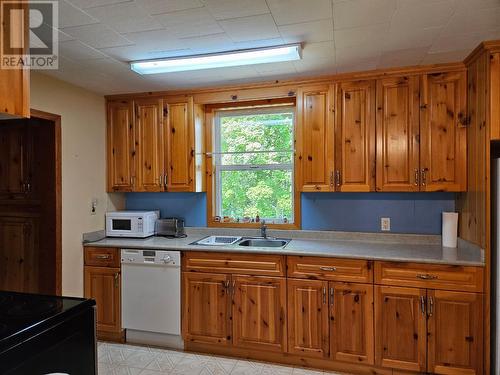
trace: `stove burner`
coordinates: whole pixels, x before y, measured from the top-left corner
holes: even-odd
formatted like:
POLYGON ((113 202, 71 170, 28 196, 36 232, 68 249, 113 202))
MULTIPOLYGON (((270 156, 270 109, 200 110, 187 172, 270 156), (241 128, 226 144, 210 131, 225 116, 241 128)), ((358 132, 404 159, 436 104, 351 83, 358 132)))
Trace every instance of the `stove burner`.
POLYGON ((5 295, 0 294, 0 321, 24 319, 31 317, 38 318, 42 318, 61 311, 63 303, 59 300, 54 300, 49 297, 41 296, 34 298, 30 296, 20 294, 14 295, 5 295))

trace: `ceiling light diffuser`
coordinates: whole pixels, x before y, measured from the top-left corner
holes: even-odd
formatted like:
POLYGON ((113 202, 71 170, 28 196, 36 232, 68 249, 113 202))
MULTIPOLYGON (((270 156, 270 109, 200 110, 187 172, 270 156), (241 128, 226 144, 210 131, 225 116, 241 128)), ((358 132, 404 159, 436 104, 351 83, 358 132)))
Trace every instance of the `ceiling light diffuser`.
POLYGON ((140 74, 154 74, 198 70, 238 66, 250 65, 275 62, 280 62, 298 60, 301 58, 301 44, 291 44, 278 46, 253 49, 232 51, 212 54, 188 56, 162 59, 135 61, 130 63, 131 69, 140 74))

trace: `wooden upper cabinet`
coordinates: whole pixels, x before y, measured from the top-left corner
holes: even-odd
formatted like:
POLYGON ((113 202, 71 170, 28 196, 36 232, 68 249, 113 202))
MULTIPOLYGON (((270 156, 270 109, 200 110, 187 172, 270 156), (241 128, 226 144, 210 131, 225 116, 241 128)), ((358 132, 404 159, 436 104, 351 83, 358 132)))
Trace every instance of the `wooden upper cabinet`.
POLYGON ((288 352, 292 354, 297 354, 303 356, 322 358, 328 358, 329 354, 329 323, 328 300, 328 281, 296 279, 289 278, 287 287, 288 297, 288 352))
POLYGON ((144 191, 155 192, 162 191, 164 185, 163 172, 162 142, 163 120, 163 101, 160 99, 151 99, 140 99, 135 101, 135 156, 136 170, 134 184, 135 191, 144 191))
POLYGON ((183 272, 182 277, 182 298, 183 302, 182 331, 184 340, 193 342, 226 345, 231 345, 230 302, 229 290, 230 284, 230 276, 221 274, 197 273, 183 272))
POLYGON ((398 77, 384 78, 377 80, 376 127, 377 148, 376 167, 376 191, 418 191, 420 186, 419 178, 420 174, 419 153, 419 76, 409 76, 407 77, 398 77))
POLYGON ((483 374, 483 357, 482 353, 483 333, 483 294, 471 293, 429 290, 427 302, 428 324, 428 371, 437 374, 483 374))
POLYGON ((332 95, 332 89, 330 85, 318 85, 312 86, 300 87, 297 93, 297 109, 296 142, 297 151, 296 156, 296 161, 299 190, 304 192, 325 191, 330 191, 334 190, 333 169, 334 124, 333 111, 334 101, 332 95))
POLYGON ((284 352, 286 348, 286 279, 257 276, 240 276, 234 275, 232 279, 233 297, 233 345, 240 348, 253 349, 277 352, 284 352))
POLYGON ((107 109, 107 170, 108 192, 123 191, 132 191, 134 187, 133 182, 133 166, 135 158, 134 155, 134 140, 133 107, 131 102, 127 101, 118 101, 114 102, 108 102, 107 109))
POLYGON ((409 371, 426 372, 426 354, 427 350, 425 302, 426 294, 426 289, 375 286, 375 342, 376 364, 380 366, 409 371))
MULTIPOLYGON (((0 69, 0 119, 4 119, 20 117, 30 118, 30 69, 27 67, 23 69, 0 69)), ((1 37, 4 38, 3 48, 7 49, 5 45, 9 39, 22 42, 23 47, 19 53, 26 55, 29 51, 29 23, 23 20, 29 20, 29 11, 27 3, 22 4, 21 1, 12 1, 11 4, 4 4, 3 12, 7 12, 12 7, 17 8, 21 7, 24 11, 24 16, 21 20, 16 17, 9 17, 5 16, 4 22, 0 23, 1 28, 0 33, 1 37), (12 25, 10 20, 15 20, 12 25)))
POLYGON ((374 333, 373 310, 373 285, 369 284, 343 283, 339 283, 331 282, 329 286, 329 298, 331 321, 330 330, 331 328, 331 357, 333 360, 374 365, 374 333))
POLYGON ((84 266, 84 296, 87 298, 92 298, 96 300, 97 322, 97 330, 101 331, 118 333, 122 331, 121 324, 121 277, 119 268, 113 268, 84 266))
POLYGON ((335 182, 338 191, 353 192, 366 192, 375 190, 375 80, 344 82, 338 83, 336 92, 337 102, 336 108, 335 143, 335 182))
POLYGON ((490 80, 489 84, 490 96, 490 112, 491 140, 500 140, 500 53, 492 53, 490 57, 490 80))
POLYGON ((466 72, 454 72, 452 73, 440 73, 423 75, 420 90, 421 94, 420 117, 420 154, 421 176, 421 191, 467 191, 467 182, 466 139, 467 135, 466 106, 466 72))

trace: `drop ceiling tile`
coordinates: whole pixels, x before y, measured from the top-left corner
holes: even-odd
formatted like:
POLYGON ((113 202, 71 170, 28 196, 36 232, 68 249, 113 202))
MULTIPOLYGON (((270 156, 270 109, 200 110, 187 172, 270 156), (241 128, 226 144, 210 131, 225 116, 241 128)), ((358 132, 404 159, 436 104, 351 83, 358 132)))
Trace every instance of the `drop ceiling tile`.
POLYGON ((337 73, 347 73, 364 71, 373 70, 377 68, 379 64, 380 57, 373 58, 367 58, 355 61, 355 62, 343 64, 337 64, 337 73))
POLYGON ((371 43, 366 43, 362 45, 340 48, 336 48, 335 52, 335 56, 336 64, 340 66, 345 66, 351 64, 357 64, 357 62, 366 60, 371 61, 379 59, 381 52, 381 46, 371 43))
POLYGON ((478 32, 474 33, 464 34, 449 35, 445 35, 441 36, 434 42, 429 51, 429 53, 439 53, 450 52, 460 50, 467 49, 471 51, 481 42, 489 39, 490 32, 478 32))
POLYGON ((382 49, 385 51, 407 49, 409 45, 413 48, 426 47, 430 47, 437 38, 442 30, 442 27, 436 27, 424 29, 417 29, 409 30, 404 28, 394 27, 391 26, 382 43, 382 49))
POLYGON ((333 74, 336 72, 336 68, 335 61, 331 59, 325 58, 319 58, 321 59, 306 60, 294 61, 293 63, 297 72, 302 75, 306 74, 311 75, 318 75, 333 74))
POLYGON ((334 25, 335 29, 351 28, 390 22, 396 9, 396 0, 348 0, 336 3, 334 3, 333 10, 334 25))
POLYGON ((196 8, 203 7, 203 5, 200 0, 134 0, 138 5, 143 8, 151 15, 156 15, 164 13, 174 12, 196 8))
POLYGON ((85 25, 98 23, 98 20, 93 17, 89 14, 76 7, 64 0, 60 0, 59 3, 59 26, 60 28, 85 25))
POLYGON ((334 43, 331 41, 327 42, 307 43, 303 46, 302 55, 302 60, 328 59, 334 61, 335 57, 335 50, 334 43))
POLYGON ((202 0, 204 4, 208 9, 210 13, 214 16, 216 20, 220 20, 265 14, 270 13, 270 11, 265 0, 202 0))
POLYGON ((188 48, 197 54, 210 53, 225 51, 229 51, 239 49, 243 49, 238 44, 234 42, 228 37, 226 33, 222 33, 218 34, 214 34, 205 36, 185 38, 179 39, 179 42, 186 48, 188 48))
POLYGON ((312 21, 308 22, 279 26, 278 29, 285 43, 310 42, 316 42, 329 41, 333 40, 333 19, 326 19, 324 20, 312 21))
POLYGON ((132 0, 67 0, 71 3, 77 7, 82 9, 86 9, 94 7, 104 6, 109 5, 134 1, 132 0))
POLYGON ((402 50, 392 51, 383 52, 380 57, 379 68, 398 67, 406 66, 419 65, 427 54, 429 49, 428 47, 423 47, 421 48, 411 48, 402 50))
POLYGON ((497 29, 500 24, 500 6, 497 7, 480 9, 468 8, 457 11, 451 18, 448 24, 443 28, 442 36, 450 36, 464 34, 469 34, 484 31, 497 29))
POLYGON ((92 47, 97 48, 115 47, 118 46, 129 45, 133 43, 108 27, 102 24, 96 24, 94 25, 89 25, 66 28, 63 29, 64 32, 92 47))
POLYGON ((437 53, 428 53, 422 61, 422 64, 435 64, 451 62, 463 61, 468 54, 472 51, 468 49, 453 51, 449 52, 437 53))
POLYGON ((344 48, 368 44, 379 44, 386 38, 389 27, 389 23, 380 23, 382 24, 377 24, 345 29, 335 30, 334 34, 335 44, 335 48, 344 48))
POLYGON ((270 74, 277 74, 277 73, 281 74, 296 73, 296 70, 293 62, 289 61, 287 62, 267 63, 263 64, 259 64, 253 65, 254 70, 261 75, 270 74))
POLYGON ((105 54, 121 61, 129 61, 142 60, 173 57, 189 55, 191 51, 188 49, 161 49, 160 47, 156 49, 150 47, 139 45, 133 45, 131 46, 115 47, 102 49, 101 51, 105 54))
POLYGON ((86 45, 78 40, 73 40, 59 43, 59 49, 60 55, 68 59, 73 60, 80 60, 104 57, 103 53, 98 50, 86 45))
POLYGON ((223 33, 222 29, 212 15, 208 11, 206 8, 196 8, 187 10, 168 13, 154 16, 155 20, 162 24, 171 34, 179 38, 202 36, 223 33))
POLYGON ((468 0, 456 0, 457 4, 457 10, 459 11, 467 9, 478 9, 491 8, 498 7, 499 5, 499 0, 472 0, 474 1, 468 0))
POLYGON ((237 49, 249 49, 254 48, 267 47, 276 46, 284 44, 283 38, 280 37, 276 38, 266 39, 254 40, 238 42, 235 42, 237 49))
POLYGON ((316 0, 312 1, 302 0, 267 0, 267 2, 277 25, 284 25, 318 20, 332 18, 332 8, 330 0, 316 0))
POLYGON ((67 34, 59 29, 58 30, 58 38, 59 42, 62 42, 71 40, 75 40, 75 38, 70 35, 67 34))
POLYGON ((123 34, 123 36, 132 42, 141 47, 153 50, 165 50, 184 49, 188 48, 183 41, 178 39, 170 32, 164 29, 156 30, 130 33, 123 34))
POLYGON ((455 0, 433 0, 419 1, 407 0, 403 1, 399 0, 398 7, 392 18, 391 27, 397 29, 413 30, 419 28, 426 28, 441 27, 447 23, 454 12, 456 4, 455 0))
POLYGON ((120 33, 125 33, 160 29, 161 25, 134 2, 129 2, 127 3, 123 3, 88 9, 88 12, 94 17, 115 30, 120 33))
POLYGON ((91 70, 102 72, 104 74, 121 78, 125 78, 128 76, 132 76, 136 74, 131 71, 129 64, 113 59, 105 57, 107 58, 100 58, 84 60, 80 61, 80 65, 85 68, 91 70))
POLYGON ((278 30, 272 16, 268 14, 264 15, 253 16, 220 21, 220 25, 232 40, 237 42, 257 40, 264 39, 268 39, 280 37, 278 30))

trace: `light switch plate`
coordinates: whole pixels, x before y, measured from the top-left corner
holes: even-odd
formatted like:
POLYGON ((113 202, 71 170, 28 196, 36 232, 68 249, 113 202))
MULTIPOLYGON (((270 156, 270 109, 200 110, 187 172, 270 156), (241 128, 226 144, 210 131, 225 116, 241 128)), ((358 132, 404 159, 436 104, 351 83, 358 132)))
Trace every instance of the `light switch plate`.
POLYGON ((390 231, 391 229, 391 227, 390 218, 381 218, 381 231, 390 231))
POLYGON ((96 215, 97 210, 97 206, 98 202, 97 198, 93 198, 91 201, 91 215, 96 215))

